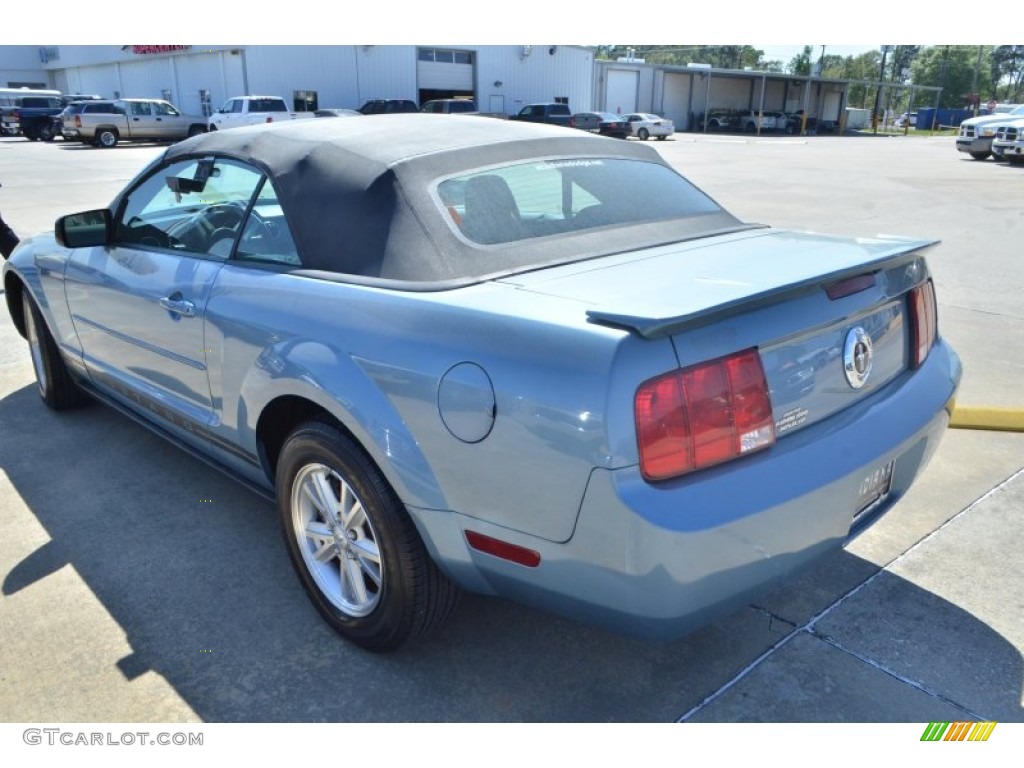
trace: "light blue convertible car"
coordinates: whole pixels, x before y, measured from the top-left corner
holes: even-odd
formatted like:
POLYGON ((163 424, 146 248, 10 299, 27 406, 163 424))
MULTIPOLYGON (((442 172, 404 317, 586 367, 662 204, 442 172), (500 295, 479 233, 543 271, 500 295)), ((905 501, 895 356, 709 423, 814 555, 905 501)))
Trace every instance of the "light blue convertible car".
POLYGON ((260 126, 200 136, 171 146, 106 208, 60 218, 53 234, 23 243, 3 269, 8 308, 28 344, 43 401, 55 410, 101 399, 277 502, 290 559, 315 606, 339 633, 362 646, 384 652, 425 634, 449 616, 462 590, 502 596, 637 635, 665 639, 690 631, 841 545, 900 498, 922 470, 943 434, 960 376, 959 360, 937 333, 935 292, 924 255, 933 242, 894 238, 843 239, 742 223, 682 177, 650 147, 548 126, 439 115, 398 115, 260 126))

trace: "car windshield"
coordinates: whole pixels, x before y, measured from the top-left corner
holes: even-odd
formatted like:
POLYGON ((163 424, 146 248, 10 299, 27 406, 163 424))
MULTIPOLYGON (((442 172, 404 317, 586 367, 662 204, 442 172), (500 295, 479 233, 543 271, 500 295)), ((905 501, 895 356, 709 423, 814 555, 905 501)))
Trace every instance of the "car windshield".
POLYGON ((550 235, 561 235, 607 226, 619 226, 713 213, 721 210, 716 203, 668 167, 655 163, 615 158, 589 158, 539 161, 503 166, 447 179, 438 185, 438 195, 448 214, 464 237, 479 245, 501 244, 550 235))

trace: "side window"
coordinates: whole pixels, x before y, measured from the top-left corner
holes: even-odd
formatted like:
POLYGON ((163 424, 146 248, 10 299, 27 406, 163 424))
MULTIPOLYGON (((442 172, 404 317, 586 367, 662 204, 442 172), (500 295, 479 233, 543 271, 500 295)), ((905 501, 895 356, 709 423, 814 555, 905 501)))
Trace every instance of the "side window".
POLYGON ((161 168, 149 176, 129 193, 116 224, 115 243, 121 246, 158 248, 217 259, 227 259, 236 240, 247 209, 262 179, 261 171, 235 161, 209 158, 180 161, 161 168))
POLYGON ((170 104, 166 102, 154 102, 152 103, 154 114, 160 116, 175 116, 179 115, 178 111, 170 104))
POLYGON ((133 116, 150 116, 150 106, 149 102, 130 102, 130 111, 133 116))
POLYGON ((241 113, 243 110, 243 101, 236 99, 229 101, 229 107, 226 111, 234 113, 241 113))
POLYGON ((254 261, 290 265, 301 265, 298 254, 275 190, 269 180, 265 180, 245 223, 235 257, 241 261, 254 261))

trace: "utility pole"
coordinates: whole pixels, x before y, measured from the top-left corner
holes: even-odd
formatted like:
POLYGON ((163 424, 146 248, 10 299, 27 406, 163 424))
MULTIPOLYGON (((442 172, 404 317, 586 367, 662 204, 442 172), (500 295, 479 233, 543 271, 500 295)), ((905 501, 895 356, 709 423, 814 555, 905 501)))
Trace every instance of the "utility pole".
POLYGON ((980 105, 980 95, 978 92, 978 86, 979 72, 981 64, 983 51, 983 46, 978 45, 978 56, 973 74, 971 91, 972 103, 972 113, 977 116, 980 105))
POLYGON ((879 74, 879 83, 876 89, 876 95, 872 121, 873 127, 873 132, 877 135, 879 112, 881 104, 881 93, 887 55, 893 46, 881 45, 882 56, 879 74))

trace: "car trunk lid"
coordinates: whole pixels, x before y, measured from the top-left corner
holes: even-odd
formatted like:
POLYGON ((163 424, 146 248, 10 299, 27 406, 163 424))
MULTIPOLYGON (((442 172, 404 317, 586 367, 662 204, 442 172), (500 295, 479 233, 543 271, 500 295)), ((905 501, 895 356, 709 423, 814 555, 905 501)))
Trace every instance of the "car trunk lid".
POLYGON ((892 237, 855 239, 773 230, 757 230, 574 264, 503 279, 525 290, 580 302, 590 323, 625 329, 645 339, 671 338, 681 367, 749 347, 758 347, 771 395, 776 431, 780 436, 815 423, 870 395, 900 375, 910 364, 911 327, 905 293, 928 276, 920 253, 935 242, 892 237))

